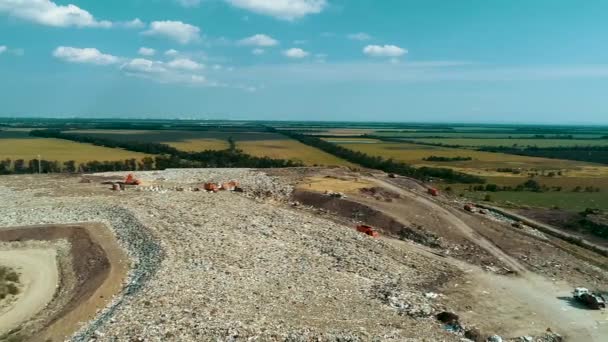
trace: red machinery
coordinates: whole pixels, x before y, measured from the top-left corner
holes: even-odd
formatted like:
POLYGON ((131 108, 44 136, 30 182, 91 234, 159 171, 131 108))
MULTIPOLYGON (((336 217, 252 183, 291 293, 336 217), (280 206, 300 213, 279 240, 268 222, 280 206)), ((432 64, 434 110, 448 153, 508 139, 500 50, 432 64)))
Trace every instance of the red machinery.
POLYGON ((379 235, 379 233, 373 229, 373 227, 366 225, 358 225, 356 230, 372 237, 378 237, 379 235))

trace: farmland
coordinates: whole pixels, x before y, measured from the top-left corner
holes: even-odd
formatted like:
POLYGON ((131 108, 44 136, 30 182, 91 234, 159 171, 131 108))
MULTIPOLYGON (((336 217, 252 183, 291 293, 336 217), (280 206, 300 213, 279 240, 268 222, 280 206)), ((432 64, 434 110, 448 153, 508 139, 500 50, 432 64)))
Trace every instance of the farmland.
POLYGON ((302 161, 306 165, 352 165, 338 158, 275 133, 245 131, 241 132, 227 131, 208 131, 148 130, 74 130, 69 132, 116 140, 158 143, 167 144, 180 150, 197 152, 205 150, 221 150, 229 148, 228 139, 234 139, 236 147, 253 156, 302 161))
POLYGON ((551 169, 578 169, 586 164, 572 161, 546 159, 478 151, 466 149, 429 146, 409 143, 392 143, 380 142, 374 143, 368 141, 363 143, 351 142, 339 143, 347 148, 373 155, 377 155, 401 161, 417 166, 430 166, 447 167, 465 171, 481 175, 495 175, 496 168, 512 168, 548 170, 551 169), (429 162, 422 159, 430 156, 449 157, 461 156, 473 158, 469 161, 462 161, 446 163, 442 162, 429 162))
POLYGON ((73 160, 79 163, 87 162, 93 160, 107 160, 111 161, 129 159, 133 158, 140 159, 146 156, 146 154, 111 148, 102 147, 91 145, 56 139, 37 138, 29 137, 27 131, 4 131, 0 133, 0 159, 10 159, 14 160, 21 159, 28 160, 35 159, 40 155, 43 159, 60 161, 61 162, 73 160))
POLYGON ((276 135, 272 140, 247 140, 237 139, 236 145, 246 153, 256 156, 262 157, 279 158, 293 160, 298 160, 307 165, 346 166, 352 166, 354 165, 332 155, 301 143, 291 139, 276 135))
POLYGON ((231 133, 219 132, 210 132, 167 130, 168 131, 150 130, 74 130, 69 132, 122 141, 131 141, 157 143, 163 143, 184 151, 200 152, 206 150, 220 150, 229 148, 227 140, 231 135, 231 133))
POLYGON ((456 145, 470 147, 495 146, 506 146, 525 147, 529 146, 542 147, 585 146, 608 146, 608 139, 543 139, 509 138, 505 139, 489 138, 480 139, 470 138, 418 138, 413 141, 417 142, 435 144, 439 144, 456 145))
MULTIPOLYGON (((576 210, 589 205, 606 206, 604 199, 608 190, 608 167, 588 162, 528 156, 478 150, 482 148, 502 146, 522 148, 533 146, 537 148, 587 146, 608 146, 608 129, 604 127, 454 125, 370 123, 297 123, 255 122, 137 121, 79 121, 73 122, 57 120, 51 122, 35 121, 12 124, 0 132, 0 158, 16 158, 33 159, 39 154, 49 160, 85 162, 92 159, 105 160, 134 158, 139 159, 146 154, 59 139, 30 137, 27 132, 32 129, 42 129, 46 126, 81 135, 126 142, 165 144, 184 152, 220 151, 230 148, 229 140, 234 141, 236 148, 251 156, 298 161, 308 166, 319 165, 357 166, 350 162, 286 136, 280 132, 294 131, 319 137, 328 142, 370 155, 403 162, 416 167, 448 168, 463 173, 484 178, 487 184, 495 184, 500 187, 515 188, 530 179, 537 181, 546 191, 540 192, 502 190, 490 195, 495 202, 548 207, 555 206, 576 210)), ((454 193, 476 199, 485 198, 486 191, 470 191, 468 184, 451 183, 442 186, 452 188, 454 193)))

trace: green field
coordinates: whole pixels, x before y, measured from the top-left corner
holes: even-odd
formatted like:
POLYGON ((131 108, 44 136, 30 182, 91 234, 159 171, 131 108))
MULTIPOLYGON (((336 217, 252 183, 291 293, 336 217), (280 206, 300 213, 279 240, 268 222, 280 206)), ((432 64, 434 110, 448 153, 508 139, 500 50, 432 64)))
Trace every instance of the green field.
POLYGON ((543 147, 574 146, 608 146, 608 139, 493 139, 489 138, 485 139, 461 138, 419 138, 414 140, 416 142, 429 143, 434 144, 457 145, 461 146, 474 147, 492 146, 495 147, 501 146, 514 147, 526 147, 530 146, 543 147))
POLYGON ((571 170, 580 170, 584 167, 592 164, 574 161, 560 160, 512 155, 499 153, 485 152, 461 148, 453 148, 432 146, 408 143, 395 143, 383 142, 373 143, 367 142, 361 143, 348 141, 340 143, 344 147, 371 155, 375 155, 393 159, 417 166, 431 166, 451 168, 466 172, 485 176, 490 175, 496 175, 496 168, 508 168, 548 170, 566 169, 571 170), (472 157, 471 161, 443 162, 430 162, 423 159, 431 156, 448 157, 472 157))
MULTIPOLYGON (((595 193, 552 192, 546 193, 522 192, 495 192, 489 193, 493 203, 505 206, 527 206, 531 207, 558 208, 576 212, 581 212, 588 208, 608 209, 608 196, 605 192, 595 193)), ((465 193, 466 197, 479 201, 483 200, 487 193, 483 192, 465 193)))
MULTIPOLYGON (((353 138, 325 138, 347 148, 373 155, 391 158, 417 166, 447 167, 458 171, 483 177, 487 183, 515 187, 529 180, 529 173, 539 174, 532 179, 549 188, 560 187, 561 191, 550 191, 539 193, 526 191, 491 192, 492 200, 502 204, 509 202, 520 205, 548 207, 557 206, 564 209, 578 211, 587 208, 608 208, 608 166, 575 161, 530 157, 478 151, 464 148, 450 148, 407 143, 391 143, 353 138), (422 160, 430 156, 447 157, 472 157, 471 161, 431 162, 422 160), (577 187, 584 188, 588 187, 599 188, 601 192, 572 192, 577 187), (499 172, 498 168, 518 169, 520 173, 499 172)), ((483 199, 487 192, 468 192, 469 185, 459 184, 444 184, 443 188, 450 186, 457 193, 476 200, 483 199)))

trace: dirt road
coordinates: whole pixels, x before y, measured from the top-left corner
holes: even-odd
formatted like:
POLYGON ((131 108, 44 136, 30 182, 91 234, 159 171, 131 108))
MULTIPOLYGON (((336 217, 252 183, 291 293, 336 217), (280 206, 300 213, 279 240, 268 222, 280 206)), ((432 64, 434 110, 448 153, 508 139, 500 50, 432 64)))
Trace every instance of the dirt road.
POLYGON ((432 210, 433 213, 440 216, 444 220, 449 222, 462 233, 462 235, 500 260, 512 270, 524 275, 528 271, 521 263, 507 254, 495 245, 477 233, 464 222, 452 213, 440 205, 422 196, 385 181, 374 178, 367 178, 371 181, 400 195, 414 200, 432 210))
POLYGON ((17 270, 20 274, 20 280, 23 285, 22 291, 15 302, 0 312, 0 335, 4 334, 35 315, 47 305, 52 299, 56 290, 58 282, 58 269, 56 259, 56 251, 53 249, 41 249, 33 248, 31 249, 17 249, 4 251, 0 251, 0 265, 4 265, 17 270))
MULTIPOLYGON (((406 244, 409 251, 413 248, 426 255, 454 265, 467 273, 467 283, 447 295, 457 302, 458 295, 479 298, 475 305, 477 310, 461 313, 464 319, 480 323, 481 328, 495 329, 499 326, 499 332, 511 337, 535 332, 540 333, 549 327, 563 335, 569 341, 606 341, 608 334, 608 312, 589 310, 576 304, 571 298, 572 285, 564 282, 558 282, 529 271, 520 263, 491 242, 478 234, 469 226, 454 214, 437 203, 420 195, 380 179, 368 178, 378 185, 411 199, 427 207, 457 228, 466 238, 492 254, 518 273, 517 277, 497 275, 453 258, 443 258, 433 254, 423 247, 390 238, 385 238, 397 246, 406 244)), ((388 214, 395 216, 395 211, 388 214)))

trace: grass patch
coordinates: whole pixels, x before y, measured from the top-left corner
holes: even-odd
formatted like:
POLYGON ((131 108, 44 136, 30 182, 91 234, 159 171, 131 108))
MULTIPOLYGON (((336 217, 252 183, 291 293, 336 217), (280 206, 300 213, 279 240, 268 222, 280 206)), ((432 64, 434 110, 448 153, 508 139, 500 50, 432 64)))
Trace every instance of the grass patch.
POLYGON ((13 270, 3 266, 0 266, 0 300, 7 298, 9 296, 13 296, 19 293, 18 283, 19 285, 19 275, 13 270))
POLYGON ((73 142, 59 139, 43 138, 37 138, 19 139, 0 139, 0 159, 10 159, 15 160, 22 159, 27 160, 36 159, 39 154, 42 159, 49 160, 66 161, 73 160, 80 163, 96 160, 102 161, 104 160, 113 161, 129 159, 133 158, 140 159, 149 155, 141 153, 126 151, 121 149, 101 147, 89 144, 73 142))

